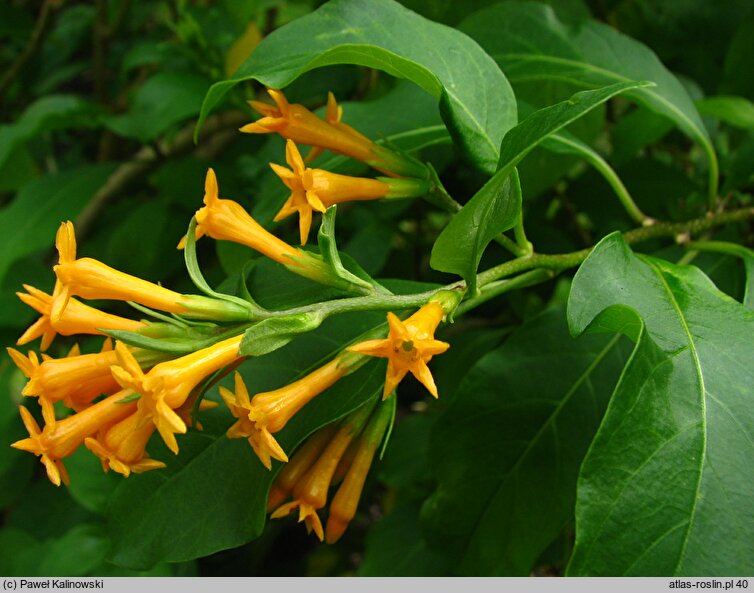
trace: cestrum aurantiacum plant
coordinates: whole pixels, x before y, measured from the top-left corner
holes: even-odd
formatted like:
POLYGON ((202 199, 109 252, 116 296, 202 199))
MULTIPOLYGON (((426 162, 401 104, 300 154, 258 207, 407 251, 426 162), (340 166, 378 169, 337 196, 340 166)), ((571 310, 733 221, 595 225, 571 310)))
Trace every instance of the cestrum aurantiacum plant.
POLYGON ((225 436, 246 439, 263 466, 272 471, 274 461, 284 464, 269 492, 268 509, 274 519, 296 512, 309 531, 330 543, 339 539, 354 516, 370 466, 384 442, 395 412, 395 390, 409 372, 435 397, 439 396, 428 363, 450 345, 435 338, 436 329, 450 318, 465 295, 465 285, 460 282, 431 291, 397 296, 364 274, 349 271, 340 260, 333 235, 336 204, 367 200, 419 198, 434 192, 436 180, 428 167, 410 156, 370 140, 343 122, 343 111, 330 93, 324 119, 298 104, 290 104, 280 90, 268 90, 276 104, 250 102, 264 117, 241 128, 242 133, 277 133, 286 139, 285 165, 270 164, 290 193, 274 220, 298 214, 301 246, 307 244, 315 212, 324 215, 319 234, 319 252, 289 245, 259 224, 238 202, 222 197, 214 170, 207 170, 203 202, 177 247, 184 249, 188 273, 203 294, 182 294, 115 269, 96 259, 78 257, 74 225, 63 221, 54 240, 58 255, 52 295, 26 284, 19 298, 42 315, 16 342, 23 346, 41 337, 40 352, 8 349, 13 361, 28 380, 21 394, 38 400, 43 426, 25 404, 19 410, 29 436, 11 445, 40 457, 52 484, 70 484, 64 460, 82 445, 100 459, 103 470, 128 475, 165 468, 165 461, 152 458, 147 450, 155 432, 171 452, 178 454, 180 438, 190 428, 202 430, 196 414, 219 404, 204 397, 208 389, 235 371, 233 390, 220 385, 220 398, 234 419, 225 436), (248 356, 265 354, 274 348, 245 347, 261 324, 285 320, 286 331, 295 334, 316 328, 328 316, 347 311, 387 311, 386 323, 341 348, 335 357, 296 381, 273 390, 257 393, 237 369, 248 356), (261 308, 254 300, 216 292, 208 286, 197 266, 194 243, 203 236, 245 245, 297 275, 337 290, 343 297, 292 310, 278 311, 261 308), (388 359, 383 391, 356 409, 313 433, 296 451, 285 451, 275 436, 316 397, 327 397, 328 389, 375 358, 388 359), (306 165, 325 150, 359 160, 383 174, 375 178, 346 176, 306 165), (43 353, 57 336, 104 335, 101 352, 82 355, 76 345, 64 358, 53 358, 43 353), (136 320, 109 314, 78 299, 127 301, 148 318, 136 320), (306 159, 301 155, 299 144, 312 147, 306 159), (318 514, 329 506, 329 511, 325 525, 318 514))

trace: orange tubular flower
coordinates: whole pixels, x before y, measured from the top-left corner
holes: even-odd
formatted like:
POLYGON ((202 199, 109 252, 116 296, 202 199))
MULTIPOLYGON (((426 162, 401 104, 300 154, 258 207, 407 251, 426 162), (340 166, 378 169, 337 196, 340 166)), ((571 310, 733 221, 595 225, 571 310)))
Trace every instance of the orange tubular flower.
MULTIPOLYGON (((205 185, 204 206, 196 212, 196 238, 206 235, 216 240, 224 240, 242 244, 283 265, 290 266, 301 256, 301 251, 289 245, 266 230, 253 219, 239 203, 231 200, 219 198, 218 182, 214 170, 209 168, 206 176, 205 185)), ((185 236, 179 243, 178 248, 185 247, 185 236)))
MULTIPOLYGON (((280 518, 286 516, 296 509, 299 509, 299 522, 304 521, 308 532, 314 531, 320 541, 324 540, 324 530, 317 511, 325 507, 327 500, 327 495, 335 472, 344 454, 352 441, 362 429, 372 410, 373 405, 365 405, 354 413, 344 421, 311 466, 296 481, 292 492, 294 500, 281 506, 271 514, 271 518, 280 518)), ((304 451, 308 457, 315 457, 308 451, 304 451)))
POLYGON ((42 317, 29 327, 17 341, 17 345, 23 345, 32 341, 42 335, 41 350, 46 350, 58 333, 65 336, 81 334, 101 335, 103 329, 135 331, 146 326, 144 322, 129 319, 106 313, 71 298, 57 320, 53 323, 51 317, 53 297, 29 285, 23 284, 24 288, 28 293, 16 293, 20 300, 40 313, 42 317))
POLYGON ((364 431, 353 448, 355 452, 353 458, 350 462, 344 479, 330 505, 325 535, 326 542, 330 544, 337 542, 343 534, 355 515, 366 478, 372 463, 374 456, 382 441, 392 416, 394 407, 383 403, 374 413, 364 431))
POLYGON ((309 469, 319 457, 334 435, 337 429, 337 423, 333 423, 319 430, 311 437, 305 443, 295 454, 290 461, 285 465, 277 476, 268 494, 267 512, 271 512, 280 506, 293 492, 294 486, 309 469))
POLYGON ((231 321, 242 321, 248 319, 248 311, 233 303, 196 295, 183 295, 155 284, 116 270, 96 260, 89 258, 76 258, 76 240, 72 222, 64 222, 59 229, 56 238, 56 246, 59 253, 59 264, 53 267, 58 280, 52 299, 50 319, 53 325, 59 322, 68 305, 71 296, 79 296, 86 299, 105 299, 133 301, 155 309, 184 315, 191 318, 231 321))
POLYGON ((287 423, 303 406, 343 377, 355 370, 365 362, 364 358, 341 355, 303 378, 277 390, 257 394, 250 401, 248 391, 240 375, 236 372, 235 385, 235 393, 221 387, 220 393, 232 413, 238 420, 227 432, 228 438, 246 438, 265 467, 271 470, 271 458, 287 463, 288 457, 272 435, 284 428, 287 423))
POLYGON ((129 350, 120 342, 115 345, 119 364, 112 367, 112 374, 122 387, 131 389, 141 395, 140 408, 147 419, 152 421, 166 444, 175 454, 179 453, 175 434, 187 432, 187 426, 176 410, 184 404, 192 391, 204 378, 239 358, 238 349, 243 336, 240 335, 217 343, 211 346, 176 359, 158 364, 145 374, 129 350))
POLYGON ((66 406, 75 410, 81 410, 89 405, 93 399, 104 393, 112 393, 118 389, 118 384, 112 377, 110 367, 118 361, 116 353, 110 349, 94 354, 77 355, 77 348, 72 351, 73 356, 59 359, 46 358, 40 363, 35 352, 30 352, 28 357, 11 348, 7 348, 9 353, 14 362, 26 377, 30 379, 22 391, 23 396, 37 396, 42 407, 45 422, 52 427, 55 423, 53 404, 57 401, 63 401, 66 406))
POLYGON ((306 244, 312 220, 312 212, 315 210, 322 213, 331 205, 347 201, 379 199, 388 195, 392 187, 384 181, 375 179, 352 177, 333 173, 320 169, 307 168, 293 140, 288 140, 286 146, 286 161, 292 170, 270 162, 271 168, 291 191, 291 195, 273 220, 278 221, 298 212, 301 244, 306 244))
POLYGON ((416 160, 394 152, 373 142, 349 126, 341 122, 342 110, 337 104, 331 92, 328 96, 328 103, 326 119, 322 119, 300 104, 289 104, 281 90, 268 89, 268 92, 275 102, 276 106, 252 100, 249 104, 264 117, 259 120, 242 127, 240 131, 248 133, 276 133, 299 144, 315 147, 314 155, 318 154, 324 149, 365 162, 376 169, 392 176, 405 176, 423 179, 427 177, 427 169, 416 160))
POLYGON ((349 351, 371 356, 388 358, 388 365, 383 395, 384 399, 393 391, 409 371, 429 390, 434 397, 438 397, 437 389, 427 364, 433 356, 445 352, 450 344, 434 339, 434 333, 445 314, 443 308, 439 303, 432 301, 422 307, 404 322, 392 313, 387 314, 389 333, 386 339, 370 340, 356 344, 348 348, 349 351))
POLYGON ((32 416, 25 407, 21 406, 20 411, 25 426, 30 436, 12 444, 12 447, 31 452, 40 457, 46 468, 48 477, 53 484, 59 486, 61 481, 67 485, 69 481, 68 475, 61 460, 70 455, 83 443, 85 439, 98 431, 102 426, 118 421, 132 413, 136 407, 136 403, 122 403, 123 399, 130 395, 131 390, 123 390, 84 410, 58 422, 54 426, 46 425, 42 431, 32 416))
POLYGON ((149 458, 145 451, 146 446, 156 427, 149 419, 143 405, 138 405, 137 410, 127 417, 106 429, 97 438, 91 437, 86 438, 84 443, 87 448, 100 458, 104 472, 112 470, 127 477, 132 473, 138 473, 166 467, 163 462, 149 458))

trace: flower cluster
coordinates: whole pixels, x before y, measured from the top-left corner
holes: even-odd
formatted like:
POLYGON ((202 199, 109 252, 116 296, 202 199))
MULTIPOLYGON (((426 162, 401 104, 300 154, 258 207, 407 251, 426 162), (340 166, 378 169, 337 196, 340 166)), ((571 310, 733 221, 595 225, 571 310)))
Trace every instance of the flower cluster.
MULTIPOLYGON (((100 459, 103 469, 126 475, 164 468, 166 463, 152 458, 146 450, 156 432, 171 452, 179 454, 178 437, 191 427, 202 429, 194 414, 219 404, 203 398, 208 389, 243 363, 248 353, 243 346, 246 333, 265 321, 287 313, 262 309, 253 300, 216 293, 196 278, 194 241, 204 236, 245 245, 296 274, 340 290, 346 296, 368 295, 385 289, 347 273, 331 250, 316 253, 290 245, 261 226, 238 202, 220 197, 216 174, 209 168, 205 181, 204 199, 179 247, 184 249, 192 278, 205 295, 185 294, 119 271, 95 259, 78 257, 73 223, 63 221, 54 240, 58 253, 53 294, 25 285, 18 298, 42 315, 16 342, 21 347, 41 337, 40 352, 48 350, 56 336, 105 336, 100 352, 82 354, 76 345, 63 358, 8 348, 10 357, 28 380, 21 395, 38 398, 43 427, 25 405, 19 409, 29 436, 11 445, 39 456, 51 481, 57 485, 70 482, 63 460, 83 445, 100 459), (97 309, 77 299, 127 301, 149 318, 131 319, 97 309)), ((269 505, 275 519, 297 509, 301 520, 322 539, 337 541, 354 515, 369 467, 392 419, 395 398, 380 402, 376 396, 338 422, 319 430, 290 458, 274 436, 311 401, 375 357, 388 358, 383 401, 410 371, 436 398, 438 393, 426 363, 449 347, 434 338, 434 332, 455 304, 435 295, 405 320, 388 312, 388 336, 344 346, 330 361, 295 381, 274 390, 251 394, 240 371, 235 372, 233 390, 220 386, 220 397, 235 421, 226 432, 228 438, 246 438, 262 465, 272 470, 273 459, 286 464, 270 490, 269 505), (317 513, 326 506, 329 487, 340 484, 330 504, 327 525, 324 529, 317 513)), ((428 191, 427 170, 419 161, 375 143, 342 122, 343 110, 330 95, 324 119, 300 105, 290 104, 280 91, 270 91, 277 106, 251 102, 265 117, 241 129, 250 133, 278 133, 286 139, 286 167, 271 162, 271 167, 291 192, 275 220, 298 213, 301 245, 307 243, 314 211, 324 213, 328 208, 344 202, 421 196, 428 191), (312 146, 307 161, 328 150, 357 159, 388 175, 376 178, 351 177, 308 167, 296 144, 312 146)))

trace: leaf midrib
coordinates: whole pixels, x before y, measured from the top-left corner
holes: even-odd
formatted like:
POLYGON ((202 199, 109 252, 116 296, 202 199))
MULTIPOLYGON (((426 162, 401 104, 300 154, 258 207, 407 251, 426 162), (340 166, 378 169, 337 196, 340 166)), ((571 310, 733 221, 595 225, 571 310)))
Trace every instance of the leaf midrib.
POLYGON ((540 428, 513 464, 500 479, 500 483, 489 496, 483 506, 484 511, 479 514, 471 529, 464 545, 465 550, 464 559, 467 557, 469 545, 483 519, 489 511, 492 501, 498 496, 504 485, 514 472, 518 470, 523 461, 556 417, 577 391, 617 343, 622 335, 616 334, 607 344, 576 380, 572 386, 544 422, 540 428))
POLYGON ((695 488, 693 504, 688 521, 688 525, 683 538, 683 543, 675 569, 673 574, 677 574, 685 557, 691 530, 693 526, 698 503, 700 496, 701 485, 704 471, 707 449, 707 429, 706 388, 698 352, 691 332, 686 319, 674 294, 667 282, 664 275, 653 262, 645 260, 651 269, 658 277, 678 317, 687 340, 697 376, 699 391, 701 411, 702 447, 699 457, 699 462, 697 483, 695 488))

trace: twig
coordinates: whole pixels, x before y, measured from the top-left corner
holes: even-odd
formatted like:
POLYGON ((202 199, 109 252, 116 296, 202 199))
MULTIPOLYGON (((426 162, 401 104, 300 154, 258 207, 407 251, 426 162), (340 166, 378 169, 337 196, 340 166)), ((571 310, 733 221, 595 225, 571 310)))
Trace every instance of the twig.
POLYGON ((0 78, 0 98, 4 96, 8 88, 28 61, 32 59, 40 49, 42 42, 51 22, 51 16, 54 10, 62 5, 64 1, 45 0, 28 43, 21 53, 0 78))
MULTIPOLYGON (((178 132, 170 146, 162 146, 159 151, 151 146, 142 147, 129 161, 122 164, 114 171, 77 218, 76 225, 78 234, 84 234, 95 221, 101 210, 133 181, 147 174, 161 162, 163 158, 169 158, 188 153, 195 148, 193 141, 194 121, 178 132)), ((248 115, 239 111, 220 113, 207 119, 203 129, 206 135, 200 148, 211 145, 215 154, 220 151, 233 136, 224 135, 228 129, 237 128, 248 120, 248 115), (226 143, 212 142, 210 136, 224 136, 226 143)))
MULTIPOLYGON (((655 238, 666 237, 677 237, 697 234, 718 226, 734 222, 741 222, 754 219, 754 206, 726 212, 711 214, 685 222, 677 223, 658 223, 651 226, 635 229, 622 234, 624 239, 629 245, 655 238)), ((561 270, 577 266, 586 259, 594 247, 590 247, 579 251, 564 254, 552 255, 534 253, 528 256, 520 257, 489 269, 479 274, 478 279, 479 285, 483 286, 495 280, 535 268, 541 268, 555 270, 561 270)))

